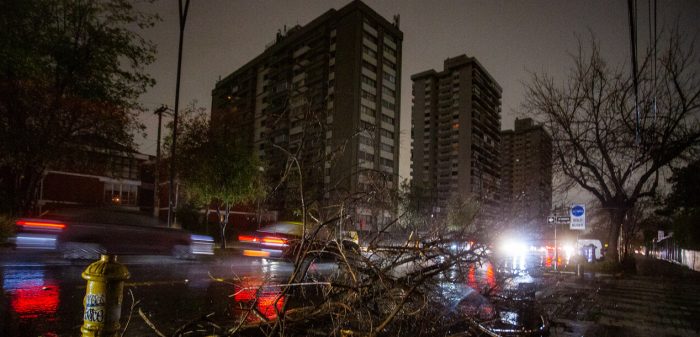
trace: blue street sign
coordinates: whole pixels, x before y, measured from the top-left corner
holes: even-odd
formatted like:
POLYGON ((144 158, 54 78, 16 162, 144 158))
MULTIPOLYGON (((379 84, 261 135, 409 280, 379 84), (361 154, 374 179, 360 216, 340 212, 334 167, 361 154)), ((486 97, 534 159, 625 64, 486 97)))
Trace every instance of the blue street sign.
POLYGON ((584 207, 580 205, 575 205, 571 210, 571 214, 576 217, 579 217, 583 215, 585 211, 584 207))
POLYGON ((575 230, 585 230, 585 205, 581 204, 573 204, 570 210, 571 220, 570 225, 570 229, 575 230))

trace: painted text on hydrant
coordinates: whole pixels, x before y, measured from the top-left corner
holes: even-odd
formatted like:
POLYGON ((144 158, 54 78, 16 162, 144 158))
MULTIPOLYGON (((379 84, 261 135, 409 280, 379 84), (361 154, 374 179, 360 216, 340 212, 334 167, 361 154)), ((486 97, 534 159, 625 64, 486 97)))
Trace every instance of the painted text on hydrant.
POLYGON ((105 312, 105 298, 104 294, 87 294, 85 300, 85 308, 84 319, 85 321, 100 322, 104 322, 105 312))

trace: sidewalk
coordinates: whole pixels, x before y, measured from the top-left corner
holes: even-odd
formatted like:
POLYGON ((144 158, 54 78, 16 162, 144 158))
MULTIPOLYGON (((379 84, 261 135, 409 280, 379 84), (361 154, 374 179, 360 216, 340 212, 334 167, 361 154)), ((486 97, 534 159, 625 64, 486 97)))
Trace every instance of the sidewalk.
POLYGON ((588 275, 582 280, 573 275, 549 273, 544 275, 542 281, 538 286, 537 298, 542 310, 549 316, 551 324, 550 336, 700 336, 700 321, 696 318, 700 313, 700 274, 684 267, 664 261, 645 258, 640 256, 637 260, 637 271, 636 275, 598 276, 588 275))

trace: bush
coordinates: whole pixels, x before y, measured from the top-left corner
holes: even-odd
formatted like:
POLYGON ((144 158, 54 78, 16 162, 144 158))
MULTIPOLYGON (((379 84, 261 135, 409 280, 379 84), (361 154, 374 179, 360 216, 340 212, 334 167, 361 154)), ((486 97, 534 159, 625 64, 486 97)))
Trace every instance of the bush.
POLYGON ((192 205, 188 204, 177 208, 176 211, 177 222, 181 225, 182 228, 194 233, 201 234, 205 234, 206 231, 200 220, 201 220, 201 215, 198 208, 192 205))
POLYGON ((13 218, 7 215, 0 214, 0 246, 8 244, 8 239, 14 235, 15 229, 15 223, 13 218))

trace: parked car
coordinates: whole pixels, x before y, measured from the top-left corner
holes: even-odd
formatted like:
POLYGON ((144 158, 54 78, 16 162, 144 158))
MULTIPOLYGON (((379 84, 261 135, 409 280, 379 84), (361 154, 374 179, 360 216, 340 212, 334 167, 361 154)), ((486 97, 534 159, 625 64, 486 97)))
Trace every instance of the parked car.
POLYGON ((13 241, 16 249, 25 249, 57 251, 66 259, 96 259, 103 253, 122 255, 170 255, 182 259, 190 259, 198 255, 212 255, 214 242, 210 236, 195 235, 181 229, 169 228, 156 218, 148 214, 116 208, 103 208, 81 209, 75 208, 49 212, 37 218, 21 218, 16 221, 16 235, 13 241))
MULTIPOLYGON (((301 222, 289 221, 282 221, 265 226, 251 233, 239 235, 238 239, 240 243, 243 255, 266 258, 275 258, 292 259, 298 248, 304 234, 303 225, 301 222)), ((312 250, 320 255, 333 255, 337 250, 338 245, 333 244, 334 238, 326 230, 322 230, 316 233, 315 239, 311 242, 312 246, 312 250)), ((348 232, 343 234, 340 241, 345 249, 359 249, 356 233, 348 232)), ((312 232, 311 228, 307 228, 307 235, 312 232)))

